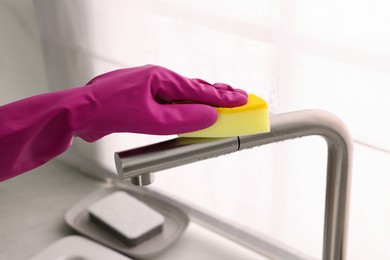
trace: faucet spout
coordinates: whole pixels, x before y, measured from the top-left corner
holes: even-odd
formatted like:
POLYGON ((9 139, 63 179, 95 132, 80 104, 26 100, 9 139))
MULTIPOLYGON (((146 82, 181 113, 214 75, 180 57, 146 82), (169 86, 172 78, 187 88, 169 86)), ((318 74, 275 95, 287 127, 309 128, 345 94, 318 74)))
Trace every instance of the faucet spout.
MULTIPOLYGON (((115 163, 120 180, 129 180, 134 183, 132 180, 146 174, 187 164, 194 162, 203 160, 225 154, 231 153, 239 150, 239 141, 238 137, 234 137, 230 138, 223 138, 219 139, 213 138, 178 138, 155 144, 125 151, 115 153, 115 163)), ((152 183, 150 182, 144 182, 142 186, 152 183)))

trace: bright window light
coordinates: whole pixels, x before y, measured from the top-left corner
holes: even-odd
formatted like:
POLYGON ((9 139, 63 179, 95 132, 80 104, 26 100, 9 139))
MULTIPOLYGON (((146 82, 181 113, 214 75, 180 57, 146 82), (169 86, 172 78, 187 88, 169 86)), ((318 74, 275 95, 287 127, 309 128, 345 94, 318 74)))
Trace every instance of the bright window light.
MULTIPOLYGON (((390 223, 384 221, 390 218, 389 197, 390 122, 388 118, 390 90, 390 2, 385 0, 368 1, 364 0, 249 0, 235 1, 213 0, 167 0, 67 1, 55 1, 61 13, 47 12, 38 18, 53 26, 45 32, 43 39, 52 63, 48 70, 54 85, 70 85, 54 77, 58 72, 67 73, 63 78, 78 82, 111 69, 151 63, 162 65, 189 77, 199 77, 211 82, 225 82, 261 96, 267 100, 273 113, 280 113, 293 110, 318 108, 332 112, 346 122, 354 138, 356 150, 352 191, 349 253, 350 259, 390 259, 390 252, 386 243, 389 239, 390 223), (69 53, 62 60, 56 48, 69 53)), ((321 256, 326 154, 324 142, 315 137, 244 152, 175 169, 158 175, 154 187, 207 209, 273 237, 305 253, 317 258, 321 256)), ((117 151, 158 141, 155 137, 131 135, 111 135, 94 145, 95 162, 105 168, 115 172, 112 154, 117 151)), ((88 143, 88 149, 79 148, 79 152, 90 156, 91 147, 88 143)))

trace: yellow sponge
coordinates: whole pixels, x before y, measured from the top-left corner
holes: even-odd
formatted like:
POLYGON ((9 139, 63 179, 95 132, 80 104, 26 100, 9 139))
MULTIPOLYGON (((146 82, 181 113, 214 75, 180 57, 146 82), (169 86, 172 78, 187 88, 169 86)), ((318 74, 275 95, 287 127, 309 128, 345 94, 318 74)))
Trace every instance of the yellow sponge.
POLYGON ((217 138, 239 136, 260 133, 269 132, 270 130, 269 115, 267 103, 261 98, 253 94, 248 95, 248 103, 240 107, 228 108, 219 107, 215 109, 218 111, 218 118, 215 124, 205 129, 197 131, 181 134, 179 134, 179 137, 198 137, 217 138))

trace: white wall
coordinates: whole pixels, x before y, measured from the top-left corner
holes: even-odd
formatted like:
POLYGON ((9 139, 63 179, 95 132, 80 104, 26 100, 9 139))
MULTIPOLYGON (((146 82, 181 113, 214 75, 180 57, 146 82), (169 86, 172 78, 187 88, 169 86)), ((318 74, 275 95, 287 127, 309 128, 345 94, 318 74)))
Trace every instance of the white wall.
POLYGON ((44 70, 42 52, 39 33, 38 33, 32 1, 26 0, 0 0, 0 91, 0 104, 3 104, 39 93, 48 91, 46 77, 44 70))

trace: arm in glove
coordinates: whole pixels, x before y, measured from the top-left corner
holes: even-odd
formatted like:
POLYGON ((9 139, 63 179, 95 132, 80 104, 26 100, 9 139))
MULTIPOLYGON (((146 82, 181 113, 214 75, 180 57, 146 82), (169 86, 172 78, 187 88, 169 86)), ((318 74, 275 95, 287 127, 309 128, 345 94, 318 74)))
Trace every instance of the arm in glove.
POLYGON ((88 142, 96 141, 106 135, 117 132, 128 132, 161 135, 176 134, 198 130, 211 126, 217 119, 217 112, 212 106, 233 107, 243 105, 247 102, 247 95, 243 90, 234 89, 228 85, 219 83, 213 85, 198 79, 189 79, 165 68, 151 65, 146 66, 117 70, 99 76, 90 81, 86 86, 35 96, 8 104, 0 107, 0 181, 10 178, 39 166, 62 153, 71 145, 74 136, 78 136, 88 142))

